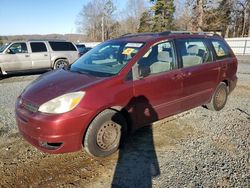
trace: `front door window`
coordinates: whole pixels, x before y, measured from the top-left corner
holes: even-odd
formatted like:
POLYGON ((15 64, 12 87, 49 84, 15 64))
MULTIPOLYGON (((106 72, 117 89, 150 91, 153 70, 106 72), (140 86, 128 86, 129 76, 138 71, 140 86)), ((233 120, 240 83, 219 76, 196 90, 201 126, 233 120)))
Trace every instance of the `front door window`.
POLYGON ((11 45, 8 50, 8 53, 12 54, 23 53, 28 53, 27 47, 26 43, 15 43, 11 45))
POLYGON ((144 55, 136 64, 134 67, 134 79, 136 79, 142 77, 146 77, 152 75, 158 74, 175 69, 177 67, 174 50, 171 42, 167 41, 168 42, 163 42, 155 45, 148 50, 144 55))

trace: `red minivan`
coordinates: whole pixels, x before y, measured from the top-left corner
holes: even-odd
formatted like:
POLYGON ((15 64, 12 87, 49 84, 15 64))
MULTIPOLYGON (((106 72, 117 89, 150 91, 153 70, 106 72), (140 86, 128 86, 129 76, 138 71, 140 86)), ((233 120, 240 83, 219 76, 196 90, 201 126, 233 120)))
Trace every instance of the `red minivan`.
POLYGON ((77 151, 84 147, 89 154, 100 157, 109 155, 115 152, 119 147, 120 142, 126 134, 153 122, 167 117, 202 105, 209 109, 218 111, 224 107, 229 93, 235 88, 237 80, 237 59, 228 45, 220 36, 197 33, 183 32, 163 32, 161 33, 150 33, 130 35, 126 35, 102 43, 87 53, 79 59, 67 70, 62 69, 48 72, 42 75, 28 86, 17 99, 16 106, 16 118, 19 130, 25 139, 40 150, 50 153, 61 153, 77 151))

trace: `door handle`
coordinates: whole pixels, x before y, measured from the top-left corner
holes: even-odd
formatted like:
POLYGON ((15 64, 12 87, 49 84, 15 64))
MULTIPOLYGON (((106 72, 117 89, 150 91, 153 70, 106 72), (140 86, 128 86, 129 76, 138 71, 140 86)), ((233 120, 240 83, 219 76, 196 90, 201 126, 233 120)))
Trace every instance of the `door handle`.
POLYGON ((25 55, 25 57, 30 57, 30 55, 25 55))
POLYGON ((186 78, 190 76, 191 76, 192 73, 190 72, 186 72, 188 73, 183 73, 175 74, 172 79, 181 79, 186 78))
POLYGON ((44 54, 44 56, 48 56, 48 54, 44 54))
POLYGON ((188 73, 182 73, 183 78, 184 77, 187 77, 191 76, 191 72, 186 72, 188 73))
POLYGON ((222 70, 226 70, 227 68, 227 66, 226 65, 222 65, 222 70))

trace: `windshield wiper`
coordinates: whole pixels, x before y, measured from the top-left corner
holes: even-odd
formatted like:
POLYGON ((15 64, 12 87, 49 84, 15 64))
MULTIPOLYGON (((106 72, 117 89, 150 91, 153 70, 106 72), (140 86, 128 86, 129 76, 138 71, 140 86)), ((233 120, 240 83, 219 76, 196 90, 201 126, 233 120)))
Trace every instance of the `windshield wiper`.
POLYGON ((82 74, 88 74, 93 76, 102 77, 108 77, 116 75, 113 73, 111 73, 96 71, 85 69, 83 69, 72 67, 70 69, 71 72, 76 72, 82 74))
POLYGON ((81 70, 70 70, 71 72, 75 72, 81 74, 90 74, 90 72, 83 70, 85 71, 81 70))

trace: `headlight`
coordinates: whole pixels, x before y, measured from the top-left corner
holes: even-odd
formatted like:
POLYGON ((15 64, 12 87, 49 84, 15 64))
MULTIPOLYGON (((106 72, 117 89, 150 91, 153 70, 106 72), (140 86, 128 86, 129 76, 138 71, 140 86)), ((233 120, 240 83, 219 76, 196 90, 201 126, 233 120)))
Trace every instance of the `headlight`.
POLYGON ((39 107, 38 111, 46 113, 58 114, 67 112, 75 108, 80 102, 84 96, 85 94, 85 92, 79 91, 80 92, 75 92, 62 95, 47 102, 43 104, 39 107))

